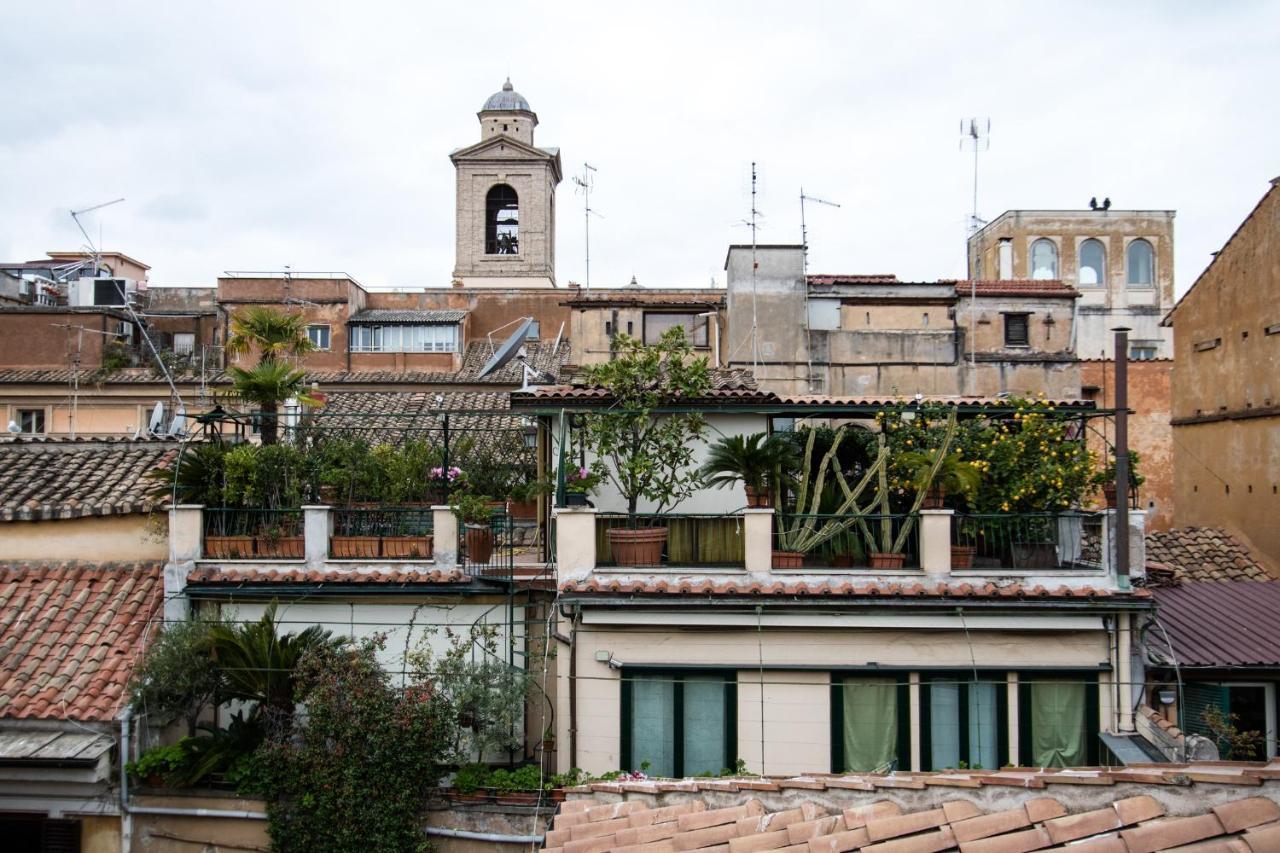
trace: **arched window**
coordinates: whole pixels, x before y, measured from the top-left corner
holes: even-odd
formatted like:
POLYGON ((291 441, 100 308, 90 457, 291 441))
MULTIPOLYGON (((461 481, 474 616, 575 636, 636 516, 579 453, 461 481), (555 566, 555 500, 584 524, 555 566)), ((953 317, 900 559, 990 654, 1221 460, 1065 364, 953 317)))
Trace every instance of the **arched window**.
POLYGON ((1081 243, 1079 253, 1079 261, 1078 284, 1083 285, 1097 285, 1105 283, 1105 249, 1102 243, 1096 239, 1087 239, 1081 243))
POLYGON ((1150 285, 1154 283, 1154 252, 1150 243, 1143 239, 1135 239, 1127 246, 1127 282, 1131 285, 1150 285))
POLYGON ((517 194, 513 188, 505 184, 498 184, 490 189, 486 197, 486 254, 518 254, 519 208, 517 194))
POLYGON ((1056 245, 1051 240, 1042 238, 1035 241, 1031 248, 1031 266, 1032 270, 1031 279, 1058 279, 1058 253, 1056 245))

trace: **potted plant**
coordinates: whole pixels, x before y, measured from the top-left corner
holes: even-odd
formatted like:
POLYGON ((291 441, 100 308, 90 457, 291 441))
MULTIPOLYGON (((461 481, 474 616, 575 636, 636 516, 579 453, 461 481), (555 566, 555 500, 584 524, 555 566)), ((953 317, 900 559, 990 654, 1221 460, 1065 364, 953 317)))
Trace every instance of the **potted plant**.
MULTIPOLYGON (((1109 456, 1107 465, 1095 474, 1092 480, 1093 485, 1101 487, 1107 508, 1114 509, 1118 507, 1116 475, 1117 464, 1113 448, 1109 456)), ((1129 460, 1129 481, 1132 495, 1145 481, 1145 477, 1140 474, 1140 457, 1137 451, 1130 449, 1128 456, 1129 460)))
POLYGON ((300 530, 299 519, 292 516, 284 516, 277 520, 260 527, 255 538, 256 556, 275 559, 302 559, 304 556, 305 542, 300 530))
POLYGON ((600 475, 594 473, 585 467, 577 467, 568 470, 565 477, 565 486, 566 506, 588 506, 588 497, 599 485, 601 481, 600 475))
POLYGON ((762 508, 772 506, 771 489, 776 477, 784 477, 798 466, 799 460, 794 443, 785 435, 756 433, 748 436, 738 435, 724 436, 711 446, 708 456, 700 470, 706 485, 724 489, 741 481, 744 487, 748 508, 762 508))
POLYGON ((154 747, 142 754, 137 761, 126 764, 126 771, 134 778, 142 781, 152 787, 166 787, 172 775, 182 770, 187 762, 186 752, 180 744, 154 747))
POLYGON ((486 495, 478 495, 467 492, 455 494, 452 509, 464 526, 464 538, 468 560, 474 564, 487 564, 491 559, 494 541, 491 523, 493 509, 491 505, 492 499, 486 495))
POLYGON ((979 469, 970 462, 963 460, 959 452, 955 451, 942 455, 935 449, 910 451, 899 456, 896 467, 906 470, 910 485, 918 492, 924 492, 923 509, 942 509, 945 498, 950 495, 965 497, 973 493, 981 484, 979 469))
POLYGON ((641 527, 637 516, 640 499, 654 503, 654 513, 660 515, 693 494, 700 487, 701 475, 692 462, 707 428, 702 414, 688 408, 712 389, 707 358, 695 356, 681 326, 667 330, 655 345, 647 345, 623 333, 616 338, 614 360, 586 367, 583 372, 586 384, 604 391, 610 400, 609 407, 583 416, 584 442, 594 459, 590 469, 615 487, 627 503, 628 525, 608 530, 614 560, 621 566, 658 565, 667 536, 666 526, 641 527), (679 405, 679 410, 664 412, 658 410, 679 405))
POLYGON ((433 540, 429 517, 424 517, 424 512, 416 510, 393 509, 385 512, 388 517, 382 526, 383 530, 380 544, 382 557, 392 559, 428 559, 432 556, 433 540))

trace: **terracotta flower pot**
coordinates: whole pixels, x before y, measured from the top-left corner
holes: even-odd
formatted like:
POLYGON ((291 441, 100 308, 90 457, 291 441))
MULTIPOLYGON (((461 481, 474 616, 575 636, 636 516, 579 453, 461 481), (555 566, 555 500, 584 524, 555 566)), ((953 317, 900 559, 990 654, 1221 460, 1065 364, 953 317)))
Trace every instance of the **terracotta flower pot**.
POLYGON ((608 533, 614 562, 620 566, 653 566, 661 564, 663 547, 667 541, 668 529, 664 527, 633 529, 610 529, 608 533))
POLYGON ((331 541, 331 550, 334 558, 345 559, 373 559, 378 557, 380 552, 380 536, 332 536, 331 541))
POLYGON ((973 562, 976 552, 976 546, 951 546, 951 569, 968 569, 973 567, 973 562))
POLYGON ((1102 488, 1106 507, 1110 509, 1114 509, 1118 507, 1117 485, 1113 482, 1104 484, 1102 488))
POLYGON ((211 535, 205 537, 205 556, 212 559, 250 559, 254 557, 254 541, 252 536, 217 536, 211 535))
POLYGON ((868 555, 869 563, 869 567, 873 569, 901 569, 904 564, 906 555, 901 553, 870 552, 868 555))
POLYGON ((493 548, 493 532, 487 527, 476 527, 468 526, 465 533, 465 539, 468 561, 473 564, 487 564, 491 559, 493 548))
POLYGON ((258 537, 255 541, 256 552, 259 557, 273 559, 303 559, 305 550, 304 538, 300 536, 290 536, 288 537, 272 538, 258 537))
POLYGON ((768 508, 771 503, 771 494, 767 487, 758 491, 754 488, 746 485, 745 489, 747 504, 747 508, 768 508))
POLYGON ((804 557, 804 552, 772 550, 772 567, 776 569, 785 568, 802 568, 804 557))
POLYGON ((383 557, 391 559, 428 559, 432 556, 433 544, 433 536, 384 536, 381 540, 381 553, 383 557))
POLYGON ((945 496, 945 490, 936 486, 930 488, 926 493, 921 506, 922 509, 939 509, 943 508, 945 496))

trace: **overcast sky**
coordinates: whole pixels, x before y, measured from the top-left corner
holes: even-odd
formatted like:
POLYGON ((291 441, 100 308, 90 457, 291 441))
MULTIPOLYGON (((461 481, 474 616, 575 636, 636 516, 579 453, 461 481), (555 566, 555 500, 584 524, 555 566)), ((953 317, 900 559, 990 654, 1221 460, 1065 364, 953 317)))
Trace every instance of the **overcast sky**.
POLYGON ((829 3, 452 3, 75 3, 6 3, 0 13, 0 260, 20 260, 82 245, 66 211, 123 196, 127 201, 91 216, 106 245, 152 264, 152 284, 211 284, 223 270, 343 270, 370 286, 447 286, 453 266, 454 173, 447 152, 480 139, 476 111, 508 74, 539 116, 536 144, 561 147, 567 179, 559 188, 558 280, 583 280, 583 208, 569 179, 587 160, 598 168, 592 229, 592 285, 700 286, 722 278, 726 245, 748 241, 750 162, 758 161, 762 242, 799 242, 799 188, 843 206, 810 208, 811 272, 889 272, 917 280, 962 276, 973 158, 958 151, 960 117, 990 116, 992 145, 981 161, 979 212, 988 219, 1011 208, 1084 208, 1090 196, 1109 196, 1117 208, 1176 208, 1177 290, 1184 291, 1280 172, 1280 3, 829 3))

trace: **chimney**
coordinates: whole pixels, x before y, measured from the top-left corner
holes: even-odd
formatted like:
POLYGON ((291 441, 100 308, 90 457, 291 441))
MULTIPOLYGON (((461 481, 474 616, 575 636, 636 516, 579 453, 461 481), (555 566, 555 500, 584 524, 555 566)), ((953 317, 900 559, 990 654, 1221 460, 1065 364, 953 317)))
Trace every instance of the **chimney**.
POLYGON ((998 279, 1007 281, 1013 279, 1013 250, 1011 238, 1000 238, 998 246, 998 279))

